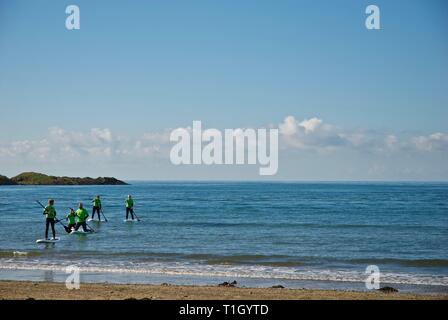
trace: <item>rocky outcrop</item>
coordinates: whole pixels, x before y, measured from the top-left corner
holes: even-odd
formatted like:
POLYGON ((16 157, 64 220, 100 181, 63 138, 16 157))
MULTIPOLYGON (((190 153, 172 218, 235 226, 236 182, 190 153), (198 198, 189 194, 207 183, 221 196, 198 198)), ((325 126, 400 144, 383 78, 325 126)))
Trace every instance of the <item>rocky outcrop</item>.
POLYGON ((235 287, 237 285, 237 281, 230 282, 230 283, 226 281, 227 282, 225 282, 218 284, 218 286, 223 287, 235 287))
POLYGON ((384 293, 394 293, 398 292, 398 290, 392 287, 386 286, 384 287, 383 287, 379 289, 378 290, 384 293))
POLYGON ((281 289, 286 288, 284 286, 280 285, 275 285, 270 288, 278 289, 281 289))

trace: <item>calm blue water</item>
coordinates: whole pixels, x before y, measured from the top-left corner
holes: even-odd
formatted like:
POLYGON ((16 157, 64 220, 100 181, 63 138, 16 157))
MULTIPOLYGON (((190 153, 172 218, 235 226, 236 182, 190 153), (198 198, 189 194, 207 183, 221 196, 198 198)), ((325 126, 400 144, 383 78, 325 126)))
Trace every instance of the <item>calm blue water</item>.
POLYGON ((372 263, 380 268, 382 282, 404 287, 431 287, 443 292, 448 292, 448 184, 437 183, 197 183, 135 182, 128 186, 0 186, 0 278, 33 277, 33 272, 63 271, 67 265, 76 264, 93 280, 117 282, 127 279, 137 282, 147 282, 164 277, 194 283, 239 278, 246 284, 254 285, 259 278, 260 283, 287 283, 291 287, 312 283, 330 282, 336 288, 341 282, 348 288, 361 287, 366 277, 365 268, 372 263), (59 216, 65 215, 70 207, 75 207, 78 200, 88 204, 97 193, 102 196, 103 208, 109 223, 90 222, 96 233, 88 235, 65 235, 62 227, 56 226, 61 240, 55 245, 36 245, 35 240, 44 236, 44 221, 41 208, 33 201, 38 200, 44 202, 52 196, 59 216), (127 194, 132 194, 135 200, 135 212, 142 221, 138 223, 124 223, 124 200, 127 194))

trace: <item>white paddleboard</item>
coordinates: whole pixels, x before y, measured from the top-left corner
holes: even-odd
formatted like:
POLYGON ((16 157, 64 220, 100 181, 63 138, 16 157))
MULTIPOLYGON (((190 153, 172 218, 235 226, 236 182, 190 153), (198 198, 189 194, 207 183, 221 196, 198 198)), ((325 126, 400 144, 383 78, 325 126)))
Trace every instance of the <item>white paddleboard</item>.
POLYGON ((94 232, 85 232, 81 230, 77 230, 77 231, 74 230, 69 233, 72 235, 85 235, 93 233, 94 232))
POLYGON ((42 243, 46 244, 51 243, 55 243, 59 241, 61 239, 58 237, 54 238, 53 240, 53 238, 49 239, 40 239, 36 240, 36 243, 42 243))
POLYGON ((132 220, 134 219, 124 219, 123 222, 138 222, 138 220, 136 219, 132 220))
POLYGON ((90 218, 86 221, 91 222, 107 222, 105 220, 101 220, 93 219, 90 218))

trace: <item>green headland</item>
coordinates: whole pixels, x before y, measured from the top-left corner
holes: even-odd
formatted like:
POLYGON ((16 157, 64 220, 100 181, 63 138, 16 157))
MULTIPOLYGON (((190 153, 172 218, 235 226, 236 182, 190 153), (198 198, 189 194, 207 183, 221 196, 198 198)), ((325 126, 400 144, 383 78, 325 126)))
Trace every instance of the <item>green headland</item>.
POLYGON ((112 177, 100 177, 96 178, 86 177, 78 177, 56 176, 52 176, 40 173, 32 172, 25 172, 11 178, 5 177, 7 176, 0 175, 0 185, 126 185, 127 183, 112 177))

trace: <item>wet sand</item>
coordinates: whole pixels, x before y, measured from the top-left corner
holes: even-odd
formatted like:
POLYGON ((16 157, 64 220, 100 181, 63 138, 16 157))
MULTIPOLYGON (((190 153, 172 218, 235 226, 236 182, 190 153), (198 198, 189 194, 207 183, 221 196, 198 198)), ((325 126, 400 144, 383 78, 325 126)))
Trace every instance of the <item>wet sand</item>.
POLYGON ((397 299, 414 300, 442 299, 448 301, 448 294, 427 295, 396 293, 368 292, 297 289, 275 288, 241 288, 235 287, 201 286, 157 285, 135 284, 81 284, 80 290, 67 290, 65 283, 47 282, 15 281, 0 281, 0 299, 25 299, 78 300, 82 298, 88 300, 123 300, 127 299, 186 300, 202 300, 206 299, 227 300, 237 299, 248 300, 318 300, 322 299, 367 300, 393 300, 397 299))

